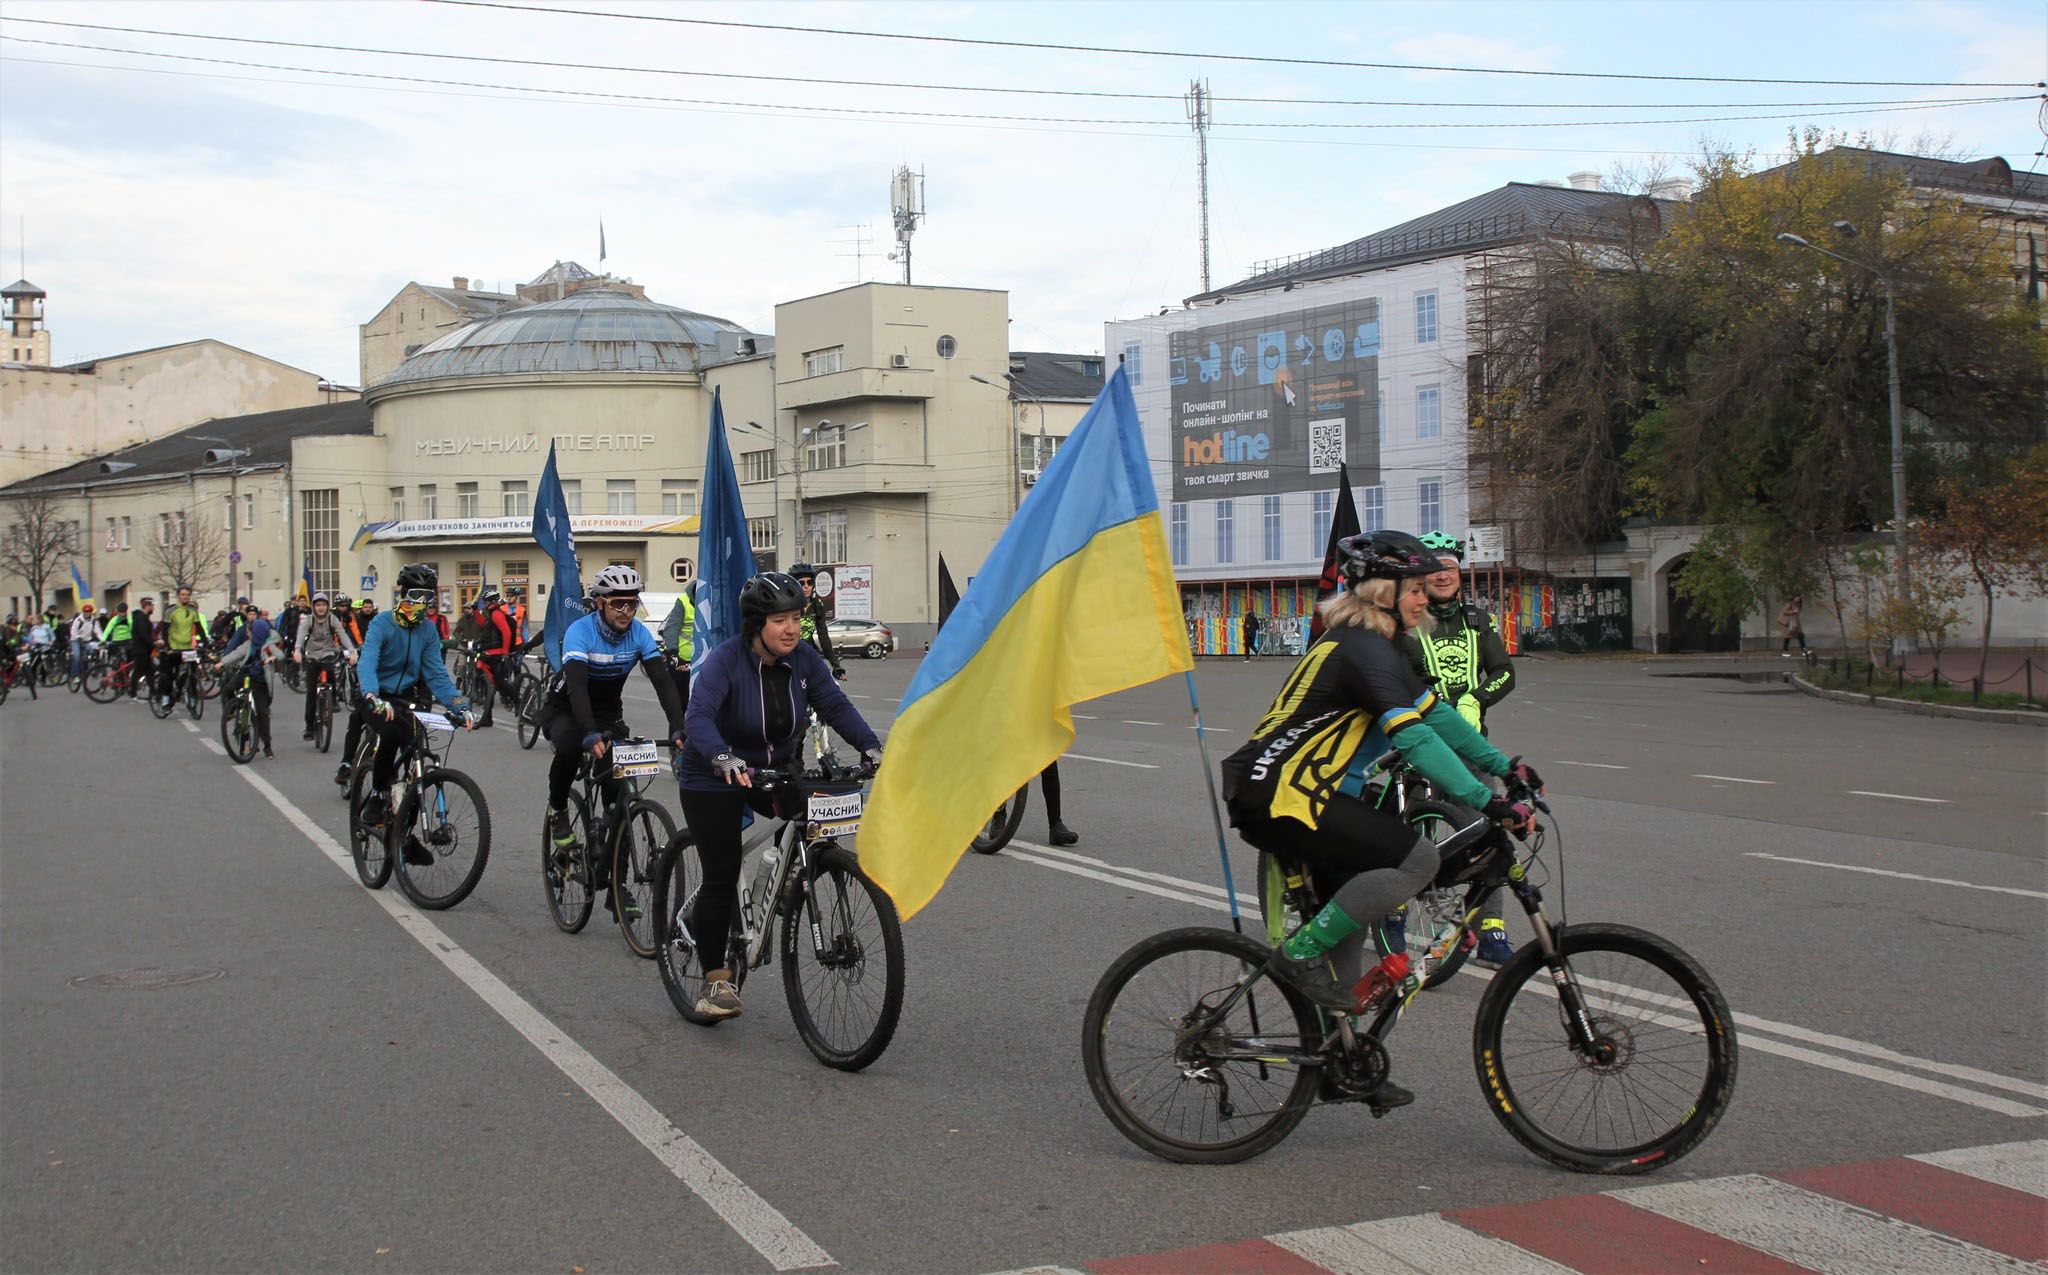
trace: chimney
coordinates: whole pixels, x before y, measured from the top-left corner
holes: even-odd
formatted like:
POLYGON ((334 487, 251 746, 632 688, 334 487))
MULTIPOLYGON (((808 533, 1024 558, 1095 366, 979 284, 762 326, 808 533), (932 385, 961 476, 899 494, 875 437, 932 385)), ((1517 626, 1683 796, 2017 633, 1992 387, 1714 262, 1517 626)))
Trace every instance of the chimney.
POLYGON ((1602 187, 1600 174, 1593 170, 1582 170, 1568 174, 1567 179, 1571 188, 1579 190, 1594 191, 1599 191, 1602 187))
POLYGON ((466 292, 469 290, 470 278, 462 276, 454 276, 452 279, 453 288, 458 291, 466 292))
POLYGON ((1657 181, 1650 184, 1648 192, 1652 198, 1671 201, 1689 201, 1692 192, 1689 180, 1682 178, 1671 178, 1657 181))

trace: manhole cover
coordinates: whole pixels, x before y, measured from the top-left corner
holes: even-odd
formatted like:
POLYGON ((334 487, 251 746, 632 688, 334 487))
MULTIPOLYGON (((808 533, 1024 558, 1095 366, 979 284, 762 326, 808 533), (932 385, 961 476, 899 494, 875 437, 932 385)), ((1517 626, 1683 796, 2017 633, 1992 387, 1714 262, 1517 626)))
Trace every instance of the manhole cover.
POLYGON ((71 986, 108 989, 152 991, 216 980, 224 976, 225 971, 220 969, 166 969, 150 967, 74 977, 69 981, 71 986))

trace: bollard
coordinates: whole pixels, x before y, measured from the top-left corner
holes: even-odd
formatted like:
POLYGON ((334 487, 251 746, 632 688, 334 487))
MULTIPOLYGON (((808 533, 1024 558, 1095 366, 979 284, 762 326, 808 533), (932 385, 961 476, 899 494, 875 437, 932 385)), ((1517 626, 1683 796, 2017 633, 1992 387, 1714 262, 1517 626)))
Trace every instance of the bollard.
POLYGON ((1982 689, 1982 676, 1972 677, 1972 689, 1971 696, 1973 704, 1980 702, 1982 689))
POLYGON ((1903 691, 1904 677, 1903 663, 1895 667, 1895 690, 1903 691))

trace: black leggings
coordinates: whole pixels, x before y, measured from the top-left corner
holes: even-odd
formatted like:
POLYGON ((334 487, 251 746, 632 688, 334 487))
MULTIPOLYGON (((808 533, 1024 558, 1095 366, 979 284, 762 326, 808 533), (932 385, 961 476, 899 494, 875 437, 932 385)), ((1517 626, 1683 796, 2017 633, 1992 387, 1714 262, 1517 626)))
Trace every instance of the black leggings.
MULTIPOLYGON (((1320 899, 1333 900, 1341 887, 1360 874, 1405 867, 1420 841, 1429 844, 1418 831, 1396 815, 1355 797, 1336 795, 1329 800, 1315 829, 1292 818, 1266 819, 1239 823, 1238 832, 1253 847, 1306 866, 1320 899)), ((1391 900, 1381 912, 1398 906, 1417 891, 1412 890, 1391 900)), ((1368 923, 1381 913, 1356 914, 1353 919, 1368 923)), ((1390 875, 1384 882, 1390 888, 1396 884, 1390 875)))
MULTIPOLYGON (((553 716, 546 725, 545 734, 554 750, 548 778, 548 801, 550 810, 564 809, 586 752, 582 743, 584 734, 578 726, 573 712, 561 712, 553 716)), ((622 720, 600 725, 600 732, 611 739, 626 738, 630 733, 622 720)))
POLYGON ((1041 774, 1041 788, 1049 824, 1057 824, 1062 822, 1062 806, 1060 777, 1056 761, 1047 766, 1041 774))
POLYGON ((680 790, 679 797, 686 824, 698 849, 703 875, 689 921, 701 964, 708 970, 726 967, 734 898, 742 859, 741 822, 743 809, 749 805, 761 816, 772 816, 773 805, 765 790, 735 786, 726 791, 680 790))

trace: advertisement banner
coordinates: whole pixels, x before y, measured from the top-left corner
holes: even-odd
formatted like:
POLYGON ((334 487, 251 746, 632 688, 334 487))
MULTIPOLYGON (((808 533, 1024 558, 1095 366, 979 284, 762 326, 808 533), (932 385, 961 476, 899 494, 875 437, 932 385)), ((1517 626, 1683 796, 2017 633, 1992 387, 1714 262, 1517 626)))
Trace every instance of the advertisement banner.
POLYGON ((871 565, 845 565, 836 569, 836 587, 834 593, 834 618, 845 619, 872 620, 873 570, 871 565))
POLYGON ((1342 464, 1348 464, 1355 484, 1379 484, 1380 405, 1379 398, 1380 309, 1378 300, 1369 298, 1287 314, 1222 321, 1170 336, 1172 500, 1181 501, 1328 489, 1342 464))

